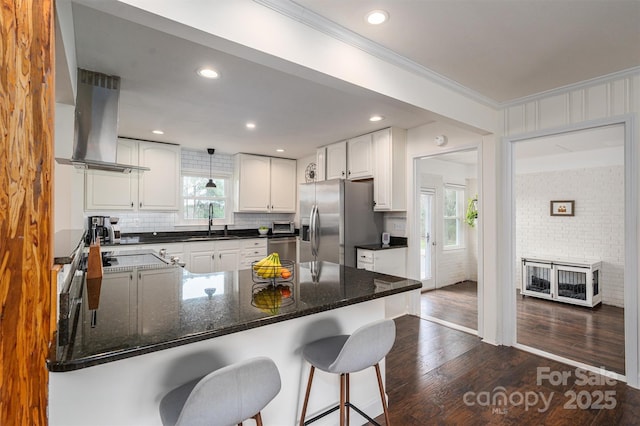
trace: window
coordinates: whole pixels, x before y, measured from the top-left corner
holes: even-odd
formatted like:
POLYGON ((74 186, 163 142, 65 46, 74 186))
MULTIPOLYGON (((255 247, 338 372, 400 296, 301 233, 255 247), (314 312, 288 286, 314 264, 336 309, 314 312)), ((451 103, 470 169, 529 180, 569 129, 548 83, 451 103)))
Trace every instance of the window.
POLYGON ((462 248, 464 245, 462 223, 463 225, 464 187, 445 185, 444 194, 444 248, 449 249, 462 248))
POLYGON ((229 177, 223 176, 213 176, 213 180, 217 188, 207 188, 208 177, 194 173, 189 173, 182 176, 182 203, 180 215, 180 222, 187 224, 193 224, 206 223, 209 217, 209 206, 212 205, 213 221, 214 224, 222 224, 231 223, 232 201, 230 197, 231 189, 231 183, 229 177))

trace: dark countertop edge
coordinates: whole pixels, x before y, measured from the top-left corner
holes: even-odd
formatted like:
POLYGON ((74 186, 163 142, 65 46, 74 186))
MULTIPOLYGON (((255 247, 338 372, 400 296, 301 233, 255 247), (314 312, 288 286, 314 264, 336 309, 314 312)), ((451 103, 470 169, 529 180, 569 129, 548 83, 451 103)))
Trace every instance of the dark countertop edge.
POLYGON ((384 250, 400 248, 406 248, 409 246, 406 244, 395 244, 387 246, 383 246, 382 244, 372 244, 368 245, 355 245, 356 250, 357 248, 376 251, 379 250, 384 250))
MULTIPOLYGON (((165 244, 191 242, 197 242, 220 241, 220 237, 224 237, 223 231, 216 231, 211 235, 210 239, 206 239, 207 235, 207 231, 170 231, 168 232, 161 232, 156 235, 152 233, 134 233, 122 234, 122 239, 131 238, 139 238, 138 242, 131 242, 116 244, 102 244, 103 247, 115 248, 118 247, 125 247, 133 245, 150 244, 165 244), (194 237, 204 238, 194 241, 190 239, 194 237)), ((267 239, 291 237, 295 237, 299 235, 297 229, 295 233, 260 235, 256 229, 251 229, 247 230, 232 230, 228 231, 228 236, 234 237, 228 240, 221 239, 224 241, 231 241, 239 239, 247 239, 262 238, 267 239)))
POLYGON ((373 300, 422 288, 420 281, 415 283, 399 289, 392 289, 366 296, 357 297, 352 299, 340 301, 329 305, 314 307, 303 311, 274 316, 252 321, 248 323, 229 327, 211 332, 198 333, 193 335, 165 342, 97 355, 74 361, 57 361, 47 360, 47 367, 50 372, 64 372, 73 371, 110 362, 121 360, 162 350, 210 339, 263 326, 277 323, 335 309, 373 300))

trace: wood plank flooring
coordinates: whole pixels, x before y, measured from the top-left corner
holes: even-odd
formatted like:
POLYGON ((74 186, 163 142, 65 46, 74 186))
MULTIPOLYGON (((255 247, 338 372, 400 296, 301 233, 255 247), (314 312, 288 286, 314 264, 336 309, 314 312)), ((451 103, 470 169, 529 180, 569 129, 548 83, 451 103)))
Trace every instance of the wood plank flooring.
MULTIPOLYGON (((517 295, 517 342, 523 344, 593 366, 602 367, 624 375, 624 309, 601 304, 593 309, 517 295)), ((472 281, 465 282, 423 293, 421 297, 421 315, 434 317, 473 329, 477 329, 477 292, 476 283, 472 281)))
POLYGON ((469 328, 473 330, 477 330, 477 320, 478 316, 477 301, 477 282, 473 281, 463 281, 463 282, 433 290, 422 293, 421 298, 421 315, 432 317, 469 328))
MULTIPOLYGON (((598 385, 581 385, 574 367, 552 361, 511 347, 498 347, 483 343, 477 337, 412 316, 404 316, 396 319, 397 335, 395 345, 386 358, 386 391, 389 397, 390 423, 396 426, 421 425, 594 425, 623 425, 640 424, 640 390, 633 389, 622 383, 605 383, 598 385), (552 383, 538 375, 538 367, 546 367, 551 372, 569 375, 565 383, 552 383), (507 398, 503 405, 490 402, 501 390, 507 398), (602 399, 605 391, 608 401, 602 399), (572 401, 573 394, 580 397, 572 401)), ((601 376, 589 375, 590 380, 601 381, 601 376)), ((375 420, 384 425, 384 415, 375 420)), ((355 425, 356 416, 351 415, 355 425)))

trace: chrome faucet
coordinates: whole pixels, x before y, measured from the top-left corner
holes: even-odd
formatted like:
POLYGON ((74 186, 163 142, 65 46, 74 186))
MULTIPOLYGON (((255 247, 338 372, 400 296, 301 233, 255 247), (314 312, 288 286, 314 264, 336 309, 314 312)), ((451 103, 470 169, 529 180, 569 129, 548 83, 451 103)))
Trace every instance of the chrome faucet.
POLYGON ((228 226, 226 223, 224 226, 224 235, 225 237, 228 236, 228 226))
POLYGON ((211 230, 213 223, 213 205, 210 201, 209 205, 208 214, 208 235, 210 238, 211 234, 211 230))

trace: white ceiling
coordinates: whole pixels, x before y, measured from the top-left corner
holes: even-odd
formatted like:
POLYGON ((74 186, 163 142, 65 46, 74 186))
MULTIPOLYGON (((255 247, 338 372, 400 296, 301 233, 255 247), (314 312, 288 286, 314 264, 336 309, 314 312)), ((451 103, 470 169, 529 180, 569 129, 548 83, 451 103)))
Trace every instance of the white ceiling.
POLYGON ((494 101, 505 102, 640 65, 640 0, 363 0, 294 0, 298 4, 423 66, 463 85, 494 101), (388 11, 389 21, 379 26, 368 25, 364 19, 365 14, 374 8, 388 11))
MULTIPOLYGON (((120 104, 120 134, 127 137, 172 142, 196 149, 211 147, 226 153, 245 152, 299 158, 314 152, 316 147, 392 125, 410 128, 438 120, 434 114, 399 101, 332 79, 325 79, 325 84, 284 73, 75 3, 73 8, 78 67, 121 76, 122 80, 120 104), (195 71, 204 60, 216 64, 223 77, 209 82, 197 77, 195 71), (366 120, 373 113, 387 117, 383 122, 375 124, 366 120), (248 121, 256 122, 258 128, 249 132, 243 125, 248 121), (149 132, 157 127, 166 131, 164 136, 155 136, 149 132), (276 154, 275 148, 285 148, 284 154, 276 154)), ((383 0, 297 0, 299 4, 352 31, 464 86, 473 93, 496 104, 640 65, 640 2, 617 0, 602 1, 472 0, 420 1, 383 0), (374 7, 386 9, 392 18, 379 28, 364 25, 363 14, 374 7)))

